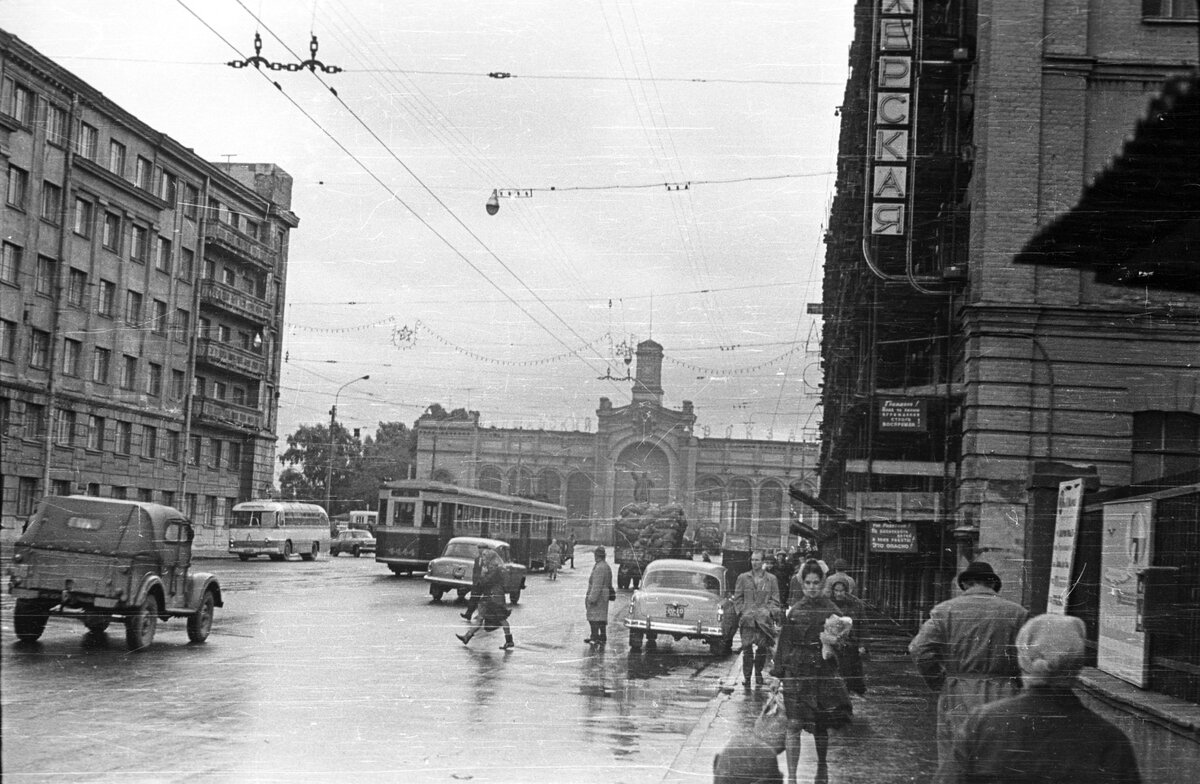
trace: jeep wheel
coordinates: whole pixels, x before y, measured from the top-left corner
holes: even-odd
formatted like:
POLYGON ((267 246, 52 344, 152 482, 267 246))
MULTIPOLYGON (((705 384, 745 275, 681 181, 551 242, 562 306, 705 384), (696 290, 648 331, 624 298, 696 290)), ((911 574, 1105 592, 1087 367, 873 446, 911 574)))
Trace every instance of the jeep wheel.
POLYGON ((431 595, 434 602, 440 602, 443 595, 445 591, 443 588, 432 586, 430 590, 431 595))
POLYGON ((286 560, 290 558, 293 555, 294 551, 292 542, 289 540, 285 542, 283 555, 283 559, 286 560))
POLYGON ((642 630, 634 629, 630 629, 629 634, 629 646, 631 650, 640 650, 642 647, 644 633, 642 630))
POLYGON ((189 640, 194 643, 204 643, 211 630, 214 614, 215 598, 211 590, 206 590, 202 599, 200 606, 195 614, 187 618, 187 631, 189 640))
POLYGON ((96 634, 100 634, 106 631, 110 624, 112 619, 112 614, 93 610, 85 613, 83 617, 83 623, 89 632, 96 634))
POLYGON ((28 643, 32 643, 39 639, 47 624, 49 617, 49 608, 27 599, 17 599, 14 611, 14 627, 19 640, 28 643))
POLYGON ((141 650, 150 646, 154 638, 158 621, 159 607, 156 597, 152 593, 145 598, 140 606, 132 613, 125 618, 127 648, 133 651, 141 650))
POLYGON ((509 594, 510 601, 514 605, 518 603, 521 595, 521 589, 517 589, 509 594))

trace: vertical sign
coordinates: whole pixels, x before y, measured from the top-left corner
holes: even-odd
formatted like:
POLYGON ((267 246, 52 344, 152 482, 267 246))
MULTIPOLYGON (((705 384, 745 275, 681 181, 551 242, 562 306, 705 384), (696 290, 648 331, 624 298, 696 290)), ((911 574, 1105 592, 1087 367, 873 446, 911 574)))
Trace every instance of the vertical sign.
POLYGON ((1050 580, 1047 613, 1066 614, 1067 605, 1072 587, 1071 578, 1079 524, 1083 491, 1083 479, 1060 482, 1055 523, 1055 529, 1050 570, 1050 580))
POLYGON ((866 186, 870 194, 870 234, 878 236, 904 236, 907 231, 906 205, 911 187, 911 134, 914 106, 915 14, 916 0, 876 0, 877 5, 874 58, 872 144, 872 167, 866 186))
POLYGON ((1151 524, 1155 503, 1151 500, 1106 503, 1103 508, 1099 624, 1097 663, 1099 669, 1143 688, 1147 682, 1147 635, 1138 629, 1137 617, 1138 585, 1142 573, 1150 563, 1151 524))

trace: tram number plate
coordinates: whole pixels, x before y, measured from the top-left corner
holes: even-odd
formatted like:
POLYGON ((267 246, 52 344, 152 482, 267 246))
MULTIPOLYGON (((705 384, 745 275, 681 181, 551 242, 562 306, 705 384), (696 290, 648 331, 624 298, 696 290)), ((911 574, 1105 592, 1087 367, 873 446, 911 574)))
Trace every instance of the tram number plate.
POLYGON ((684 618, 684 606, 680 605, 667 605, 665 609, 665 616, 668 618, 684 618))

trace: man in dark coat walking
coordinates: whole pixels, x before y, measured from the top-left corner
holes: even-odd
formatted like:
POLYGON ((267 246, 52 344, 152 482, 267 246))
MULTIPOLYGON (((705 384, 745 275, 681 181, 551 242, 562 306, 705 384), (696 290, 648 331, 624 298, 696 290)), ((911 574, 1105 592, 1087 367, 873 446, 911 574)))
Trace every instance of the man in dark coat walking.
POLYGON ((584 641, 593 645, 605 645, 607 637, 608 606, 613 592, 612 571, 606 560, 606 552, 604 546, 597 546, 595 550, 595 564, 591 573, 585 597, 586 616, 590 626, 590 635, 584 641))

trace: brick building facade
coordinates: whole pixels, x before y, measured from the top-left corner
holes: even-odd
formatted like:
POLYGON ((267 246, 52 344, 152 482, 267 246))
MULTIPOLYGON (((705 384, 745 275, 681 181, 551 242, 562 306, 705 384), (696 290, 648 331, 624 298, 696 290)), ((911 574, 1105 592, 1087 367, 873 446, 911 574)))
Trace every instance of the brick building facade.
POLYGON ((2 214, 3 260, 0 270, 0 411, 4 526, 20 525, 41 495, 76 493, 162 502, 182 509, 212 538, 233 502, 260 495, 271 486, 275 449, 276 404, 289 231, 299 224, 290 210, 291 177, 272 164, 214 164, 201 159, 182 144, 147 125, 14 36, 0 30, 0 157, 7 184, 2 214))
POLYGON ((716 536, 728 531, 749 534, 756 547, 778 547, 797 541, 789 531, 791 521, 812 513, 792 510, 788 492, 791 484, 816 494, 816 443, 697 437, 692 430, 696 419, 692 402, 683 400, 681 409, 664 407, 661 380, 663 347, 651 340, 639 343, 631 403, 615 407, 609 398, 600 398, 596 433, 482 427, 476 411, 464 420, 422 418, 417 421, 417 476, 500 492, 529 495, 565 505, 573 527, 584 540, 608 541, 612 519, 641 492, 651 503, 681 503, 688 518, 691 536, 702 530, 716 536))

